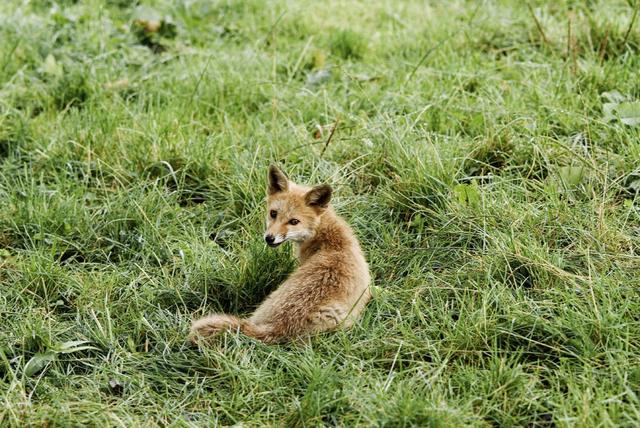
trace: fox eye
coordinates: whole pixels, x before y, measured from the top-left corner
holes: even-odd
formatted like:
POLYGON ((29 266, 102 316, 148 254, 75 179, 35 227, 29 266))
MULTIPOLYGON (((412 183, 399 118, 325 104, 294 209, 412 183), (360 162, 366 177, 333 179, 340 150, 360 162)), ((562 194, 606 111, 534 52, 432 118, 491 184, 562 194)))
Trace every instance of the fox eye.
POLYGON ((277 211, 275 210, 271 210, 270 212, 270 216, 273 220, 274 219, 277 217, 277 211))
POLYGON ((289 222, 290 225, 297 225, 300 221, 298 219, 292 218, 294 219, 290 219, 289 222))

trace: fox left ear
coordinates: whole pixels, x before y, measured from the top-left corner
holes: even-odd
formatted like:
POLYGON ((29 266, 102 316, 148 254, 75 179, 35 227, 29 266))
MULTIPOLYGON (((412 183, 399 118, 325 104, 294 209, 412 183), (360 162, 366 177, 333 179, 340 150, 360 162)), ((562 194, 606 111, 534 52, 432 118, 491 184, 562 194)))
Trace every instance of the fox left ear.
POLYGON ((288 180, 284 173, 274 165, 270 165, 268 172, 268 186, 267 191, 269 195, 288 190, 288 180))
POLYGON ((326 208, 331 200, 332 193, 332 189, 329 185, 323 184, 325 185, 320 185, 313 188, 305 195, 305 200, 306 204, 313 207, 322 208, 326 208))

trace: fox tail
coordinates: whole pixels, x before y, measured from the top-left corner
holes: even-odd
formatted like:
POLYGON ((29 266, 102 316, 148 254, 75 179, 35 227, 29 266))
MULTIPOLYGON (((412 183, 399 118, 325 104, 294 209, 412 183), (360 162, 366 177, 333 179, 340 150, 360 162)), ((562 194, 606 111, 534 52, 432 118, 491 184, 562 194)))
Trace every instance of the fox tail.
POLYGON ((246 335, 267 343, 271 343, 276 341, 276 339, 267 328, 253 323, 248 320, 225 314, 213 314, 193 322, 189 337, 193 343, 197 343, 199 337, 205 338, 217 335, 226 332, 240 332, 246 335))

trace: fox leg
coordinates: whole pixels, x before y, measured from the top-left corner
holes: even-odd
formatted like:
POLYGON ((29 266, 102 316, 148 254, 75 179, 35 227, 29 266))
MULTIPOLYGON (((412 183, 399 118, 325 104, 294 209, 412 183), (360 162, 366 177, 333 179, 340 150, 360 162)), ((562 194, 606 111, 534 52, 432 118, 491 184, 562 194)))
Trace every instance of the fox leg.
POLYGON ((309 328, 312 333, 316 333, 333 330, 341 325, 345 327, 350 327, 353 322, 349 316, 348 318, 348 311, 345 311, 341 306, 325 306, 318 308, 318 310, 309 317, 310 324, 309 328))

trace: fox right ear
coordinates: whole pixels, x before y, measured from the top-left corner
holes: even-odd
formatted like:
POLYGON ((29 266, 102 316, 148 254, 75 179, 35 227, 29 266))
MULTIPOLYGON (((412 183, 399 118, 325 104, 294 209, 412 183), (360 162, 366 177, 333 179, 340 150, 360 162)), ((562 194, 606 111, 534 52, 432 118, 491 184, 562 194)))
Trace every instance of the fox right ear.
POLYGON ((270 165, 268 171, 268 186, 267 191, 269 195, 272 195, 279 192, 288 191, 288 180, 284 173, 274 165, 270 165))
POLYGON ((332 189, 329 185, 323 184, 312 188, 305 196, 305 201, 307 205, 320 209, 325 209, 328 205, 331 199, 332 189))

